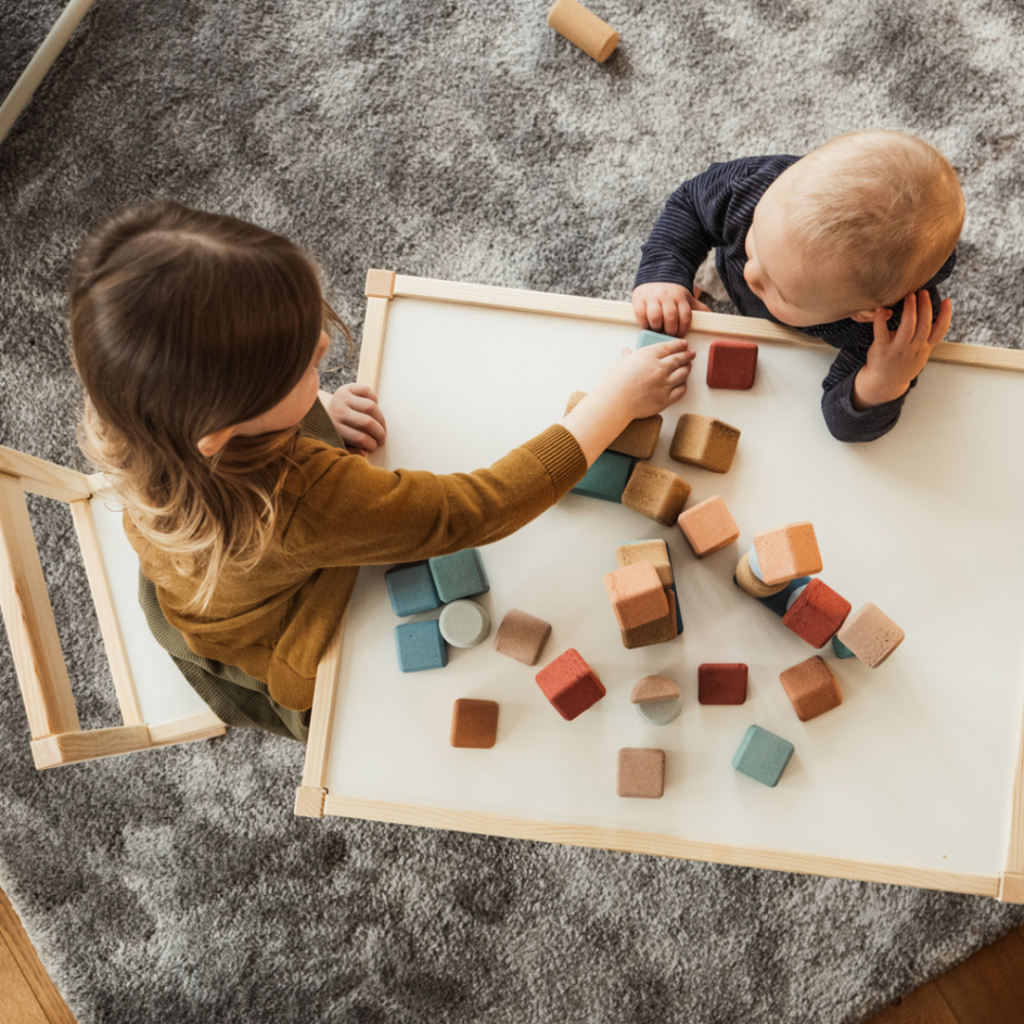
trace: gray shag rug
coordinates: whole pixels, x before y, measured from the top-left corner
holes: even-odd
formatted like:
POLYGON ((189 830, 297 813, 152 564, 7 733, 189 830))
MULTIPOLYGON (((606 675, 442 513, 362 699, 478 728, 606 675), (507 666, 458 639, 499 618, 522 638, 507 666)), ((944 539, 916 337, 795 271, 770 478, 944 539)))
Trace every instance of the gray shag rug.
MULTIPOLYGON (((186 0, 168 4, 99 0, 0 150, 0 443, 81 468, 73 434, 81 396, 68 359, 65 282, 75 245, 100 216, 123 204, 162 195, 254 220, 299 240, 320 262, 331 301, 359 333, 365 268, 618 299, 628 298, 640 245, 672 188, 713 161, 751 154, 806 151, 839 132, 875 124, 927 135, 950 156, 961 176, 970 212, 952 282, 956 340, 1020 347, 1024 88, 1019 66, 1024 14, 1018 0, 689 0, 683 3, 593 0, 592 7, 619 29, 623 41, 612 59, 600 66, 546 28, 546 2, 498 4, 469 0, 186 0)), ((335 819, 316 822, 291 815, 303 749, 291 742, 240 730, 214 741, 37 774, 6 639, 0 645, 0 880, 80 1024, 235 1021, 416 1022, 856 1023, 1024 921, 1024 911, 991 900, 335 819)), ((34 499, 32 511, 84 726, 114 725, 117 713, 65 510, 34 499)), ((0 8, 0 86, 6 92, 59 12, 63 0, 7 0, 0 8)), ((356 364, 337 352, 330 386, 352 378, 356 364)))

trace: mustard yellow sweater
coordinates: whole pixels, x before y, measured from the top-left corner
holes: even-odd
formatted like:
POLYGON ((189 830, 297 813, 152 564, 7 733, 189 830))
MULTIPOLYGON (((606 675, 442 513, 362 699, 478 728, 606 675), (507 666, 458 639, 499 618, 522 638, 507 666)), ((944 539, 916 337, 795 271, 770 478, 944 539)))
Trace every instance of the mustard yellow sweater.
MULTIPOLYGON (((302 710, 311 707, 317 666, 348 605, 360 565, 410 562, 496 541, 516 531, 550 507, 582 479, 588 466, 574 435, 557 423, 483 470, 443 475, 421 471, 381 469, 339 447, 303 434, 299 439, 295 466, 288 474, 280 497, 274 539, 267 553, 252 572, 228 576, 218 583, 208 610, 200 616, 181 612, 196 588, 195 579, 180 576, 173 586, 156 585, 162 612, 196 654, 236 667, 267 683, 272 698, 288 708, 302 710)), ((166 555, 145 545, 126 521, 128 535, 140 557, 144 574, 154 582, 167 578, 166 555)), ((326 414, 318 402, 311 414, 321 428, 326 414)))

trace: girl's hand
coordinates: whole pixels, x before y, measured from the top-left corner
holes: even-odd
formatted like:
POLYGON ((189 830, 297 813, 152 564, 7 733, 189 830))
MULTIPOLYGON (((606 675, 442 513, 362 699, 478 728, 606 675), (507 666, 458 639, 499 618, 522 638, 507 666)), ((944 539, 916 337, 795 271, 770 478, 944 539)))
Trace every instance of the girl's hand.
POLYGON ((386 424, 379 406, 376 392, 368 384, 345 384, 337 389, 325 404, 327 411, 347 448, 352 454, 367 455, 375 451, 386 442, 386 424))
POLYGON ((855 408, 863 409, 883 404, 905 394, 912 380, 922 371, 936 344, 943 340, 951 324, 952 304, 948 298, 942 301, 937 319, 933 323, 930 295, 925 289, 905 297, 900 324, 895 332, 888 331, 886 310, 876 308, 874 316, 874 339, 869 349, 865 366, 859 371, 854 385, 853 402, 855 408))

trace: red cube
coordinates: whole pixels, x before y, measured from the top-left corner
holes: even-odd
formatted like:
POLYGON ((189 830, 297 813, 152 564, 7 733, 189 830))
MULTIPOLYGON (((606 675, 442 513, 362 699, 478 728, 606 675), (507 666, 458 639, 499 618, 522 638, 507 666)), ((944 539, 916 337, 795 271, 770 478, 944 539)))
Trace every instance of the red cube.
POLYGON ((753 342, 717 340, 712 343, 708 351, 707 364, 707 385, 712 388, 743 390, 749 389, 753 386, 756 370, 758 350, 757 344, 753 342))
POLYGON ((739 705, 745 702, 747 690, 748 666, 742 663, 704 663, 698 667, 698 695, 699 703, 709 705, 739 705))
POLYGON ((536 681, 547 698, 564 719, 571 721, 605 696, 606 690, 598 677, 575 649, 569 649, 553 661, 536 675, 536 681))
POLYGON ((851 610, 851 604, 816 577, 810 581, 790 606, 783 617, 783 624, 815 648, 823 647, 842 627, 851 610))

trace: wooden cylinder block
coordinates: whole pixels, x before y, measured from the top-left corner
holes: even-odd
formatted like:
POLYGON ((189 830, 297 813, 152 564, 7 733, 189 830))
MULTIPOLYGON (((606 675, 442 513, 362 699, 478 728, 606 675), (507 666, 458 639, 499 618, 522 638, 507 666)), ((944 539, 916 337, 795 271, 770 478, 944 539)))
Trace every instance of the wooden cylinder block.
POLYGON ((548 25, 598 62, 606 61, 618 44, 619 36, 615 29, 574 0, 556 0, 547 14, 548 25))

